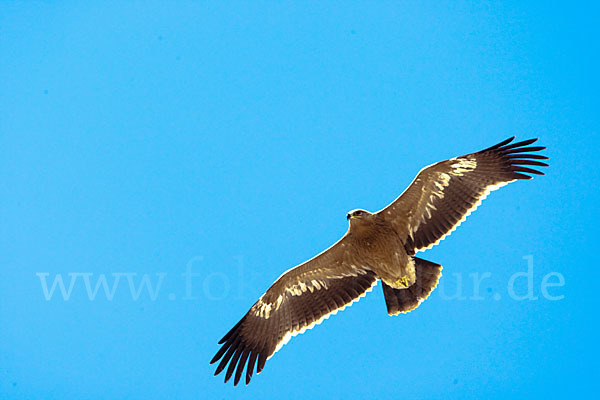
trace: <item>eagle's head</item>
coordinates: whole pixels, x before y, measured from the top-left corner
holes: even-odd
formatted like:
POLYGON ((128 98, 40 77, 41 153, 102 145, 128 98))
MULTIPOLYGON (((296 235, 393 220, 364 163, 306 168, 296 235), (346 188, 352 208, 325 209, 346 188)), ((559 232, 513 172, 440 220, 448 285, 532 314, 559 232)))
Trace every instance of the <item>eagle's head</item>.
POLYGON ((365 210, 359 209, 350 211, 347 215, 347 219, 351 226, 361 225, 368 224, 373 221, 375 215, 365 210))

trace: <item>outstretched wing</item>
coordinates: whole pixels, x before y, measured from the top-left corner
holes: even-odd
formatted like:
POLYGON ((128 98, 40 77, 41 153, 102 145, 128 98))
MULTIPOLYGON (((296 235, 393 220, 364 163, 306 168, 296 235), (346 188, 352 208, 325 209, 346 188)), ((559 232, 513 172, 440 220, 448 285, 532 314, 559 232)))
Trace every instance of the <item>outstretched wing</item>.
POLYGON ((538 139, 532 139, 512 144, 514 137, 484 150, 436 163, 421 170, 409 187, 391 204, 378 213, 391 222, 399 233, 407 238, 406 247, 409 252, 413 253, 427 249, 438 243, 459 226, 490 192, 518 179, 531 179, 530 174, 544 174, 524 165, 545 167, 549 165, 536 160, 547 159, 547 157, 529 153, 545 149, 545 147, 528 146, 538 139))
POLYGON ((362 266, 346 236, 324 252, 310 260, 284 273, 253 306, 248 312, 218 343, 222 346, 212 360, 211 364, 221 360, 214 375, 221 373, 229 364, 225 377, 226 383, 235 372, 234 386, 238 383, 246 365, 246 385, 250 381, 257 360, 257 374, 261 371, 268 359, 294 336, 311 328, 332 314, 356 301, 372 288, 376 282, 376 276, 366 267, 362 266))

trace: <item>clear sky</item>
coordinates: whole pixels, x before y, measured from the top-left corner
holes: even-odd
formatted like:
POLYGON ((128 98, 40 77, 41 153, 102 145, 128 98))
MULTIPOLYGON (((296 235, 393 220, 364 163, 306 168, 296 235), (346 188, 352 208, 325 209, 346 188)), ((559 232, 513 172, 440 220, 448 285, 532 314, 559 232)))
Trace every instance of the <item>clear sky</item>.
POLYGON ((0 10, 0 398, 27 399, 382 398, 562 398, 598 394, 598 237, 599 10, 596 2, 512 1, 265 2, 143 1, 131 2, 3 1, 0 10), (247 386, 225 385, 209 363, 221 338, 282 272, 324 250, 347 231, 346 212, 357 207, 376 211, 395 199, 424 165, 487 147, 515 134, 519 140, 538 136, 552 163, 545 176, 512 184, 492 194, 458 230, 422 257, 445 266, 441 284, 428 300, 409 315, 388 317, 380 284, 363 300, 288 343, 247 386))

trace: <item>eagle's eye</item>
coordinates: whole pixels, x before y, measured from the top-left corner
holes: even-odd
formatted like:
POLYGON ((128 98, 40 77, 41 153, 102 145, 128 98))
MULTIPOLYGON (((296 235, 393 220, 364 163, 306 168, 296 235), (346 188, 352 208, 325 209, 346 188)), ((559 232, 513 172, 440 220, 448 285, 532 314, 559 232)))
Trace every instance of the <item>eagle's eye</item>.
POLYGON ((357 216, 359 216, 363 214, 363 212, 361 211, 355 211, 354 215, 357 216))

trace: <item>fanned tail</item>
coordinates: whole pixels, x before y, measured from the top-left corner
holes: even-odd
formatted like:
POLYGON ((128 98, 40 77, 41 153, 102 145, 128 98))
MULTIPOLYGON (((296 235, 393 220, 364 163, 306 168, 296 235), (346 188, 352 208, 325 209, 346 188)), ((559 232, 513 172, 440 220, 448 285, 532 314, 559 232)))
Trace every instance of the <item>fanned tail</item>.
POLYGON ((383 291, 389 315, 396 315, 400 313, 406 313, 411 311, 418 307, 422 301, 426 299, 437 285, 442 272, 442 266, 414 256, 416 279, 415 283, 407 289, 395 289, 382 282, 383 291))

